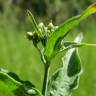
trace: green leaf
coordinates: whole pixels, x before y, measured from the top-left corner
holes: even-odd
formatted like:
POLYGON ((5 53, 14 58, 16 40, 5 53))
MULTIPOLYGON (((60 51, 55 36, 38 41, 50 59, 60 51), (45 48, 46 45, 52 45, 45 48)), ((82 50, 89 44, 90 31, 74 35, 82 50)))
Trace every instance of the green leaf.
POLYGON ((34 29, 38 36, 38 37, 42 37, 42 33, 39 28, 35 20, 33 15, 32 14, 28 9, 27 11, 28 17, 30 21, 31 22, 34 29))
POLYGON ((45 52, 44 53, 47 58, 47 59, 51 59, 53 54, 54 48, 59 41, 67 35, 72 28, 76 26, 82 21, 92 14, 96 12, 96 3, 94 3, 94 4, 88 7, 81 15, 77 16, 74 17, 68 20, 63 24, 57 28, 57 30, 52 33, 48 40, 47 44, 45 48, 45 52))
POLYGON ((79 43, 67 41, 68 42, 64 42, 63 46, 65 46, 58 51, 60 52, 65 51, 71 49, 71 48, 84 47, 96 47, 96 44, 83 43, 79 43))
POLYGON ((9 72, 3 69, 0 69, 0 81, 2 81, 7 87, 10 91, 14 93, 15 96, 42 96, 40 92, 35 88, 35 86, 28 81, 24 81, 20 79, 19 78, 15 73, 9 72))
MULTIPOLYGON (((66 53, 65 55, 62 59, 63 63, 63 67, 58 70, 51 78, 48 83, 46 94, 46 96, 70 96, 74 88, 75 90, 78 86, 79 77, 81 72, 81 63, 80 58, 78 54, 78 52, 76 48, 71 48, 73 49, 69 49, 66 53)), ((79 42, 78 43, 81 41, 81 37, 77 37, 75 40, 75 42, 79 42)))
MULTIPOLYGON (((54 53, 54 55, 63 51, 66 51, 72 48, 83 47, 96 47, 96 44, 84 43, 78 42, 78 43, 74 41, 63 41, 62 39, 62 43, 59 44, 59 42, 57 46, 55 46, 55 49, 53 55, 54 53)), ((83 34, 81 33, 76 37, 81 38, 83 38, 83 34)))
POLYGON ((60 52, 71 49, 72 48, 80 47, 85 46, 81 43, 79 43, 67 41, 68 42, 64 42, 63 46, 65 47, 63 48, 61 48, 60 52))
MULTIPOLYGON (((57 53, 61 53, 62 51, 66 51, 72 48, 82 47, 85 46, 89 46, 87 45, 92 46, 86 43, 82 43, 78 42, 78 43, 75 41, 66 41, 62 40, 61 42, 56 45, 53 53, 55 56, 57 53)), ((79 37, 81 41, 83 37, 83 34, 81 33, 77 36, 78 39, 79 37)))

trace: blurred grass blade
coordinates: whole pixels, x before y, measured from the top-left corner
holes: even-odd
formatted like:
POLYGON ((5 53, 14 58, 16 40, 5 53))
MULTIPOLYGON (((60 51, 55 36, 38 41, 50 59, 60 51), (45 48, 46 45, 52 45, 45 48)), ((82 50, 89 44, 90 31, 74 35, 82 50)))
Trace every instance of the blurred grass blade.
POLYGON ((36 89, 35 88, 33 84, 32 84, 28 81, 24 81, 19 79, 19 78, 15 73, 9 72, 3 69, 0 69, 0 81, 2 81, 7 87, 10 91, 14 93, 15 96, 42 96, 38 90, 36 89))
POLYGON ((82 43, 81 42, 82 38, 83 40, 83 34, 81 32, 74 41, 75 42, 69 41, 67 41, 63 43, 61 47, 60 46, 57 52, 54 54, 58 53, 58 51, 60 52, 68 50, 72 48, 83 47, 96 47, 96 44, 82 43), (62 46, 63 46, 63 47, 62 48, 62 46))
MULTIPOLYGON (((78 87, 78 81, 80 76, 81 70, 81 63, 80 58, 79 56, 76 48, 71 48, 73 49, 69 49, 66 53, 64 57, 62 59, 63 63, 63 67, 58 70, 57 71, 51 78, 48 83, 47 91, 46 93, 47 95, 45 96, 70 96, 72 91, 78 87)), ((80 34, 75 40, 75 42, 79 43, 80 41, 81 43, 82 37, 81 39, 80 34)))
POLYGON ((83 43, 70 42, 65 42, 64 44, 65 48, 62 48, 60 51, 68 50, 72 48, 81 47, 96 47, 96 44, 83 43))
POLYGON ((28 9, 27 11, 28 17, 29 19, 32 24, 32 26, 33 26, 35 31, 39 37, 42 37, 42 33, 39 28, 32 14, 28 9))
POLYGON ((55 45, 60 41, 58 40, 60 40, 66 36, 72 28, 76 26, 82 21, 92 14, 96 12, 96 3, 94 3, 94 4, 87 8, 83 13, 84 14, 82 14, 78 16, 76 16, 68 20, 63 24, 60 26, 59 27, 57 30, 52 33, 48 40, 47 44, 45 48, 45 55, 49 60, 52 56, 52 54, 54 50, 55 45))

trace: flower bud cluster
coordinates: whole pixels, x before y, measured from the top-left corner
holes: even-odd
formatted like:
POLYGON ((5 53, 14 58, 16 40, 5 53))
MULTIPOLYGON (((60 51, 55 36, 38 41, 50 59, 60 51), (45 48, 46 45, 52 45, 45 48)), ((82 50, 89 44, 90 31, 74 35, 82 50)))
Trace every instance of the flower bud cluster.
POLYGON ((35 31, 31 32, 27 32, 27 34, 26 34, 28 39, 33 41, 33 43, 36 47, 38 43, 40 40, 44 46, 45 46, 48 39, 49 36, 50 38, 50 36, 58 27, 59 26, 54 26, 52 22, 50 22, 46 27, 43 22, 42 22, 38 24, 38 27, 41 33, 42 33, 42 37, 38 37, 38 35, 35 31))
POLYGON ((38 25, 40 29, 40 30, 42 33, 43 34, 47 36, 50 36, 52 32, 54 32, 58 27, 59 26, 54 26, 52 22, 50 22, 46 27, 42 21, 41 23, 38 24, 40 25, 38 25))

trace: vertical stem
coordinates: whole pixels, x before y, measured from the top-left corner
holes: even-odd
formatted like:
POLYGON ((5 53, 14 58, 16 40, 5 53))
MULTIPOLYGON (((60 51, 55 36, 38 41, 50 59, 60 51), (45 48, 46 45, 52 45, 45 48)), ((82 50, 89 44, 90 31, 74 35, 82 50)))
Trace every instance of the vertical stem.
POLYGON ((46 89, 48 81, 49 69, 49 67, 47 63, 45 66, 44 78, 42 91, 43 96, 45 96, 46 89))

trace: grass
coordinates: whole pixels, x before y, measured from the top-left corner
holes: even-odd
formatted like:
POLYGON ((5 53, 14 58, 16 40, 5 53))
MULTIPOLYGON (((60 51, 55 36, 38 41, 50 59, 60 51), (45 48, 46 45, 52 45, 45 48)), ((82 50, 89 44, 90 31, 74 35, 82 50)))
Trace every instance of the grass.
MULTIPOLYGON (((42 62, 40 59, 39 53, 38 52, 33 46, 31 41, 29 41, 24 37, 25 33, 23 30, 20 32, 16 32, 18 31, 13 28, 13 30, 11 27, 9 27, 4 28, 0 28, 0 67, 7 69, 18 74, 22 79, 31 81, 32 83, 36 85, 36 87, 40 89, 41 91, 41 86, 43 78, 43 71, 44 71, 42 62)), ((84 70, 80 80, 80 84, 78 89, 75 91, 74 92, 72 96, 96 96, 96 75, 95 77, 96 69, 96 64, 95 66, 96 60, 96 49, 95 47, 91 47, 87 48, 88 47, 84 48, 80 48, 80 53, 83 69, 84 70)), ((79 30, 84 32, 84 41, 90 43, 95 43, 96 41, 96 31, 95 33, 96 28, 95 27, 96 23, 93 22, 92 24, 89 24, 88 29, 86 28, 79 30)), ((0 96, 13 96, 10 92, 6 93, 7 88, 0 82, 0 96)), ((59 65, 57 67, 56 62, 58 61, 58 63, 61 62, 57 60, 57 61, 54 60, 53 62, 55 65, 52 64, 51 68, 52 66, 51 75, 52 73, 59 65)), ((71 34, 69 37, 72 36, 71 34)))

